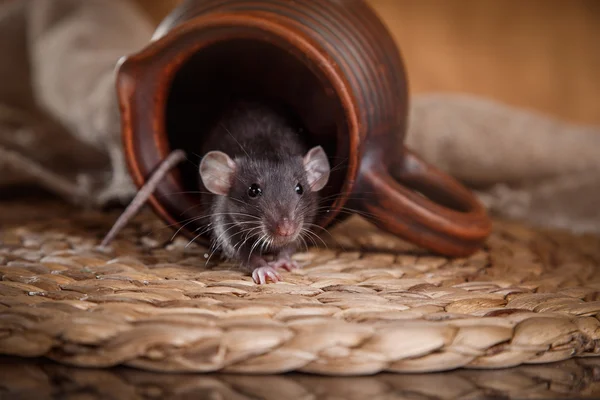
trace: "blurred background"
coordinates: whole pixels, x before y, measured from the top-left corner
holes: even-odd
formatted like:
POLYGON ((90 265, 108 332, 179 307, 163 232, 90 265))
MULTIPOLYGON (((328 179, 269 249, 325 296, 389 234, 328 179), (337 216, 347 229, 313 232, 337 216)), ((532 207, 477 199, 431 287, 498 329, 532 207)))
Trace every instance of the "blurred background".
MULTIPOLYGON (((485 96, 516 106, 542 111, 572 122, 600 124, 600 1, 591 0, 369 0, 392 32, 405 58, 412 93, 437 91, 448 92, 462 92, 485 96)), ((151 15, 157 24, 180 0, 137 0, 151 15)))

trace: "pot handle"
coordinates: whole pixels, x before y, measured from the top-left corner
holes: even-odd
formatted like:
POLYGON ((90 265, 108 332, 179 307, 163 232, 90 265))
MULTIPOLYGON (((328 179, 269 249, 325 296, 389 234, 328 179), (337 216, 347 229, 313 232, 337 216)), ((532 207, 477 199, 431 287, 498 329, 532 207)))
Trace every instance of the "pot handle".
POLYGON ((363 216, 379 227, 412 243, 445 256, 458 257, 467 256, 478 250, 491 232, 491 221, 484 207, 470 190, 450 176, 426 162, 409 149, 405 149, 403 156, 386 169, 380 158, 372 154, 364 158, 356 194, 365 194, 355 206, 364 212, 363 216))

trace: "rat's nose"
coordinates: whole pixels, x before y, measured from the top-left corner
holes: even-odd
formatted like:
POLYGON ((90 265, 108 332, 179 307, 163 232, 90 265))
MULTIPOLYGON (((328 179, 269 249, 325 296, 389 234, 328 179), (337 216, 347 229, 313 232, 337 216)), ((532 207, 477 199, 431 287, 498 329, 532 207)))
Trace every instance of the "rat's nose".
POLYGON ((277 224, 276 229, 276 234, 279 236, 291 236, 295 233, 296 227, 294 223, 287 218, 284 218, 277 224))

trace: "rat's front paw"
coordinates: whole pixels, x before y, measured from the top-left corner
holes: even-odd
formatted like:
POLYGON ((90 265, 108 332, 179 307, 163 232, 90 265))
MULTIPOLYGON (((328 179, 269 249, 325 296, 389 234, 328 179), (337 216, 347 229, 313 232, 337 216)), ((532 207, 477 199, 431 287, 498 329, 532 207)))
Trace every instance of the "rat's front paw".
POLYGON ((272 266, 266 265, 268 266, 262 266, 257 268, 253 270, 252 275, 253 279, 256 284, 266 284, 269 278, 273 283, 280 282, 281 278, 277 271, 272 266))
POLYGON ((282 258, 283 259, 278 259, 273 261, 269 263, 269 267, 270 266, 275 269, 283 269, 287 271, 291 271, 300 268, 299 264, 295 261, 290 259, 282 258))

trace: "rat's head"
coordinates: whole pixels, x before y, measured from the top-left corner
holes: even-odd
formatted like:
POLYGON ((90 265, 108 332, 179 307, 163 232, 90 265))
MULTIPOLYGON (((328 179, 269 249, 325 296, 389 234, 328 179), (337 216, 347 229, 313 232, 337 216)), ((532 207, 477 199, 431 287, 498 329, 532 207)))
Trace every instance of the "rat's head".
POLYGON ((315 218, 318 202, 317 192, 325 186, 329 178, 330 167, 326 154, 321 146, 312 148, 305 156, 278 161, 254 159, 246 157, 232 159, 223 152, 211 151, 203 157, 199 170, 203 184, 210 192, 227 198, 225 213, 229 214, 229 220, 239 225, 242 230, 248 229, 248 237, 264 236, 265 242, 280 247, 297 240, 303 229, 308 229, 315 218))

